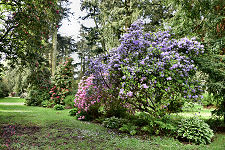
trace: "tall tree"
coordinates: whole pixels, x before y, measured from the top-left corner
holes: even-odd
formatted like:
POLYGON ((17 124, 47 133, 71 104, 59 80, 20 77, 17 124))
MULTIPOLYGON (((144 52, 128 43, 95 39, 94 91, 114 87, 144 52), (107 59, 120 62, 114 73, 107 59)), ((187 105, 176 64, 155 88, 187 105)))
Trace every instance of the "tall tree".
POLYGON ((57 60, 61 60, 62 62, 65 61, 66 57, 69 57, 74 51, 75 53, 75 40, 71 37, 67 36, 63 36, 59 34, 57 34, 57 48, 58 46, 57 52, 58 50, 57 60))
POLYGON ((51 64, 52 64, 51 67, 51 72, 53 77, 55 75, 56 67, 56 60, 57 56, 56 58, 57 52, 57 31, 56 27, 53 31, 52 38, 52 49, 51 54, 52 52, 51 57, 52 55, 51 61, 52 59, 51 64))
POLYGON ((199 57, 195 58, 200 70, 208 74, 207 83, 207 90, 212 93, 218 98, 219 106, 217 110, 217 114, 224 117, 225 122, 225 69, 224 71, 225 65, 225 20, 224 15, 225 17, 225 10, 224 12, 225 5, 223 0, 205 0, 185 1, 177 0, 173 1, 171 0, 167 0, 167 5, 177 8, 172 19, 168 21, 176 35, 181 37, 186 36, 194 36, 205 45, 205 54, 203 57, 199 57))
MULTIPOLYGON (((0 43, 0 51, 7 54, 7 58, 14 58, 19 57, 23 59, 31 58, 35 55, 42 52, 43 48, 43 44, 48 41, 47 40, 49 36, 49 31, 52 24, 52 15, 55 9, 49 1, 43 0, 34 1, 24 0, 14 1, 3 0, 0 4, 0 18, 1 22, 0 43)), ((53 16, 57 17, 56 15, 53 16)))
MULTIPOLYGON (((150 0, 152 1, 146 0, 81 0, 81 10, 87 12, 87 15, 82 17, 83 20, 89 19, 93 19, 95 26, 90 29, 92 29, 88 37, 94 37, 99 39, 101 47, 105 51, 117 46, 119 42, 121 35, 125 33, 132 23, 138 19, 142 19, 146 21, 147 26, 147 30, 155 30, 163 21, 163 19, 170 17, 172 11, 171 7, 166 7, 162 1, 163 0, 150 0), (92 33, 95 32, 95 34, 92 33)), ((92 43, 96 45, 96 43, 92 43)))
POLYGON ((6 58, 15 60, 20 57, 23 64, 30 62, 39 58, 43 58, 43 54, 46 50, 49 42, 52 37, 51 34, 55 28, 58 28, 60 20, 66 15, 65 3, 69 0, 11 0, 2 0, 0 3, 0 52, 6 54, 6 58))
POLYGON ((85 35, 84 39, 85 38, 86 38, 88 43, 86 44, 91 45, 92 45, 91 51, 95 51, 97 53, 105 52, 106 50, 105 43, 105 39, 102 35, 101 22, 100 13, 100 7, 99 9, 100 1, 98 0, 92 0, 94 1, 86 0, 81 0, 81 9, 82 11, 86 11, 87 15, 81 17, 82 20, 91 19, 94 21, 94 26, 92 27, 87 27, 83 25, 82 24, 80 32, 84 32, 80 34, 80 36, 85 35), (85 32, 88 34, 83 34, 85 32))

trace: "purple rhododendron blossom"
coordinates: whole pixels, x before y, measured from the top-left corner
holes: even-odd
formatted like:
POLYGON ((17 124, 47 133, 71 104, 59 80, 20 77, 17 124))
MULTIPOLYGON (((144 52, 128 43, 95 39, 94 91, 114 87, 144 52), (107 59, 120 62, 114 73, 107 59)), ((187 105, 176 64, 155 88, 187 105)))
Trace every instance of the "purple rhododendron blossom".
POLYGON ((142 87, 146 89, 149 87, 145 84, 143 84, 142 87))
POLYGON ((132 99, 132 103, 129 104, 138 110, 140 106, 136 106, 135 97, 138 101, 138 104, 145 106, 151 106, 146 109, 154 107, 149 99, 146 105, 146 100, 150 98, 157 105, 163 106, 167 101, 162 100, 168 99, 170 105, 170 100, 176 98, 177 94, 179 94, 183 97, 187 97, 190 99, 195 99, 200 98, 201 88, 197 86, 201 83, 191 78, 196 68, 192 59, 193 57, 201 54, 204 50, 204 46, 197 42, 194 38, 190 39, 187 38, 177 39, 172 38, 170 31, 148 32, 143 32, 143 22, 139 20, 135 22, 128 28, 126 33, 121 37, 120 42, 121 44, 116 48, 112 49, 105 53, 95 58, 89 60, 89 68, 85 75, 89 75, 93 74, 95 78, 93 82, 98 89, 103 89, 115 97, 122 98, 121 103, 129 102, 130 95, 136 95, 132 99), (196 87, 195 91, 189 87, 196 87), (159 89, 165 89, 164 91, 159 89))
POLYGON ((165 78, 168 80, 172 80, 172 78, 170 77, 165 78))
POLYGON ((140 63, 140 64, 145 65, 145 63, 143 59, 140 63))
POLYGON ((133 92, 129 91, 127 94, 128 97, 132 97, 133 96, 133 92))

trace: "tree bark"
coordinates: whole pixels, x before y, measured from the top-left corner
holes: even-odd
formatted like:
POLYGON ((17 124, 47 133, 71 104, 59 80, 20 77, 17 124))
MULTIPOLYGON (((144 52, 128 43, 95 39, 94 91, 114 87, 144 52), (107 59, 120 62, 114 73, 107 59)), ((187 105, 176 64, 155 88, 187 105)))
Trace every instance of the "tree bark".
POLYGON ((54 77, 56 69, 56 60, 57 46, 57 28, 55 28, 53 32, 52 41, 53 46, 52 44, 53 47, 52 48, 52 77, 54 77))

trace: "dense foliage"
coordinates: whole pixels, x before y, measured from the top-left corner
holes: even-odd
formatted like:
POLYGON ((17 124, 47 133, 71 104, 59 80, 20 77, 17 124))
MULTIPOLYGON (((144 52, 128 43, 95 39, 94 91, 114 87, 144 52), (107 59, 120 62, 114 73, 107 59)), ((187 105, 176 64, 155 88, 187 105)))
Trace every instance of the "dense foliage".
POLYGON ((197 64, 200 70, 207 74, 207 77, 205 78, 208 92, 213 94, 217 103, 218 108, 216 112, 217 115, 225 117, 225 70, 224 72, 225 64, 225 34, 224 1, 222 0, 191 1, 169 0, 164 0, 165 5, 174 8, 176 8, 176 12, 173 13, 172 18, 166 20, 171 27, 176 36, 180 37, 189 36, 189 37, 194 36, 198 38, 205 47, 205 54, 200 57, 195 58, 197 64))
POLYGON ((214 135, 213 131, 210 129, 208 124, 201 120, 195 117, 195 118, 182 119, 180 122, 177 132, 178 132, 178 136, 190 142, 193 142, 197 144, 207 144, 211 143, 211 140, 214 135))
POLYGON ((64 100, 67 95, 69 95, 72 89, 73 72, 73 68, 72 63, 73 59, 70 57, 65 59, 67 60, 66 61, 58 66, 57 70, 52 82, 53 82, 53 87, 49 93, 50 93, 51 97, 50 99, 54 101, 54 103, 59 104, 64 104, 64 100))
POLYGON ((0 98, 7 97, 9 95, 9 91, 7 86, 2 80, 1 78, 0 80, 0 98))
POLYGON ((2 77, 7 86, 8 89, 12 96, 21 96, 26 95, 26 90, 28 87, 29 83, 27 81, 29 80, 27 80, 29 76, 31 69, 30 71, 28 67, 26 67, 19 65, 15 65, 15 67, 7 66, 4 68, 8 68, 4 70, 4 76, 2 77), (11 94, 14 93, 16 94, 11 94))
POLYGON ((175 110, 183 105, 184 100, 198 100, 201 96, 201 87, 198 81, 192 80, 192 77, 195 73, 196 68, 193 64, 194 61, 192 59, 193 55, 200 55, 203 51, 203 46, 198 42, 193 39, 184 38, 179 40, 172 39, 169 32, 145 33, 143 30, 143 25, 141 21, 133 23, 126 34, 120 39, 121 45, 117 48, 112 50, 108 53, 91 60, 89 70, 86 74, 93 74, 95 78, 95 86, 102 91, 107 91, 108 96, 103 98, 104 104, 110 103, 112 108, 121 105, 130 109, 147 112, 157 116, 165 113, 166 112, 175 110))
POLYGON ((126 32, 128 27, 130 27, 131 23, 135 21, 140 18, 144 19, 146 24, 145 30, 156 31, 161 24, 162 26, 163 19, 170 18, 172 10, 171 7, 165 7, 162 1, 156 0, 118 0, 114 1, 108 0, 81 0, 81 5, 80 9, 86 13, 79 17, 83 20, 93 21, 93 25, 89 26, 82 24, 80 31, 79 40, 77 43, 77 50, 81 59, 81 71, 80 76, 82 77, 85 72, 85 66, 87 63, 84 58, 87 57, 92 57, 105 52, 112 48, 116 47, 120 44, 119 40, 124 33, 126 32))
POLYGON ((59 27, 59 21, 64 15, 64 8, 59 4, 64 2, 63 1, 53 0, 40 0, 32 1, 28 0, 12 1, 4 0, 0 2, 0 21, 1 25, 0 34, 0 51, 7 54, 7 58, 13 58, 17 59, 18 57, 22 59, 22 62, 31 61, 37 57, 37 54, 43 54, 46 49, 44 49, 53 29, 59 27))
POLYGON ((41 105, 42 101, 47 100, 49 100, 49 91, 48 93, 51 83, 50 76, 50 72, 48 68, 46 67, 46 63, 44 62, 34 62, 30 67, 30 71, 28 77, 27 76, 27 81, 29 84, 28 88, 27 90, 28 94, 26 98, 26 104, 30 106, 37 106, 41 105))
POLYGON ((126 121, 126 120, 119 118, 118 118, 114 116, 113 117, 107 118, 103 121, 103 126, 107 128, 113 129, 117 129, 121 127, 126 121))

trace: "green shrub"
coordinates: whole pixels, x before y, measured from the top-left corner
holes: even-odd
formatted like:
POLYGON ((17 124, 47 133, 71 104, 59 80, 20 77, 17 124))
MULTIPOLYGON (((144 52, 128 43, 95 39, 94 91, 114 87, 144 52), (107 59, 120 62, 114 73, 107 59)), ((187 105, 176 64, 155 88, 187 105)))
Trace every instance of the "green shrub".
POLYGON ((7 97, 9 95, 9 91, 7 86, 6 85, 2 80, 1 78, 0 81, 0 98, 7 97))
POLYGON ((111 117, 116 116, 114 117, 122 118, 126 117, 127 113, 127 108, 126 108, 121 105, 114 102, 114 103, 107 104, 111 106, 107 108, 106 111, 106 115, 107 117, 111 117))
POLYGON ((57 104, 54 106, 55 111, 56 110, 64 110, 65 109, 63 105, 57 104))
POLYGON ((66 107, 74 108, 75 107, 74 104, 75 104, 74 101, 75 98, 74 95, 69 95, 65 97, 64 102, 66 107))
POLYGON ((107 128, 113 129, 117 129, 121 127, 122 125, 123 124, 127 121, 124 119, 118 118, 114 116, 113 117, 107 118, 103 121, 103 126, 107 128))
POLYGON ((201 120, 195 117, 191 117, 193 118, 186 118, 181 120, 179 124, 178 131, 177 129, 178 137, 179 137, 190 142, 192 142, 196 144, 207 144, 211 143, 211 140, 214 135, 212 130, 210 128, 208 124, 201 120))
POLYGON ((123 124, 122 127, 119 128, 120 131, 126 132, 132 135, 134 135, 138 132, 137 131, 136 129, 139 127, 134 125, 135 124, 129 123, 127 124, 123 124))
POLYGON ((136 116, 132 122, 136 125, 142 128, 141 129, 141 130, 150 134, 154 134, 158 135, 159 134, 170 135, 175 133, 177 124, 174 120, 171 119, 169 115, 166 115, 162 117, 157 117, 150 115, 151 114, 140 112, 142 113, 137 113, 136 116))
POLYGON ((50 101, 45 100, 43 102, 42 100, 41 106, 43 107, 47 107, 49 102, 50 101))
POLYGON ((216 104, 216 100, 213 95, 214 94, 204 93, 203 95, 203 99, 201 101, 204 106, 211 106, 216 104))
POLYGON ((28 96, 24 99, 26 99, 25 103, 27 104, 25 105, 32 106, 40 106, 43 101, 49 99, 50 97, 49 98, 49 93, 47 91, 43 90, 39 90, 34 88, 35 89, 29 90, 28 96))
POLYGON ((52 108, 54 106, 54 102, 49 100, 44 100, 41 104, 42 107, 52 108))
POLYGON ((28 93, 27 97, 25 98, 26 100, 26 104, 29 106, 40 106, 42 102, 42 101, 51 99, 50 98, 49 92, 50 84, 50 76, 51 74, 49 68, 45 66, 47 66, 46 62, 38 61, 37 59, 37 61, 30 64, 29 69, 30 70, 27 77, 27 84, 29 84, 28 88, 26 90, 28 93))
POLYGON ((199 104, 191 102, 187 102, 183 105, 182 110, 184 112, 197 112, 201 111, 202 108, 203 110, 203 106, 199 104))
POLYGON ((78 109, 76 108, 74 108, 70 110, 69 113, 70 116, 76 116, 76 115, 78 111, 78 109))

